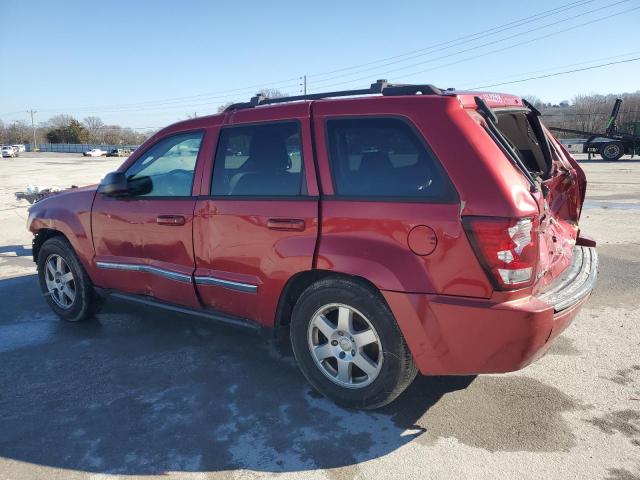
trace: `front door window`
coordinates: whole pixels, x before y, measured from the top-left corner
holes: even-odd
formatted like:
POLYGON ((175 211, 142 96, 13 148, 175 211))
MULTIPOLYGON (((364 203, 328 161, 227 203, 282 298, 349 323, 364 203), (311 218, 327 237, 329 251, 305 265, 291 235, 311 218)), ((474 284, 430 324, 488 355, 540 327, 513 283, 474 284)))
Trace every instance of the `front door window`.
POLYGON ((137 196, 150 197, 183 197, 191 195, 195 166, 203 135, 203 132, 189 132, 170 136, 160 141, 143 154, 126 172, 127 179, 134 193, 138 191, 137 196))

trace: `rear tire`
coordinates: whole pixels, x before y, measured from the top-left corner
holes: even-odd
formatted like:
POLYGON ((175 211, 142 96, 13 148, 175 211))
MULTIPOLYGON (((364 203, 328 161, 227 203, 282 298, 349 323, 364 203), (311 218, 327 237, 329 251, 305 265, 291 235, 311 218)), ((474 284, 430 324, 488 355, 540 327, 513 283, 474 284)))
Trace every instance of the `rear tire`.
POLYGON ((91 281, 73 249, 64 237, 57 236, 49 239, 41 246, 38 256, 38 273, 41 290, 51 308, 61 319, 72 322, 82 321, 94 316, 102 305, 102 299, 96 294, 91 281))
POLYGON ((624 147, 622 143, 616 142, 610 142, 601 146, 600 151, 601 156, 604 160, 611 161, 615 161, 620 159, 624 154, 624 147))
POLYGON ((301 371, 316 390, 339 405, 350 408, 373 409, 381 407, 393 401, 406 389, 416 376, 417 369, 403 336, 390 310, 378 292, 350 279, 330 278, 318 281, 306 289, 299 298, 293 310, 290 332, 293 351, 301 371))

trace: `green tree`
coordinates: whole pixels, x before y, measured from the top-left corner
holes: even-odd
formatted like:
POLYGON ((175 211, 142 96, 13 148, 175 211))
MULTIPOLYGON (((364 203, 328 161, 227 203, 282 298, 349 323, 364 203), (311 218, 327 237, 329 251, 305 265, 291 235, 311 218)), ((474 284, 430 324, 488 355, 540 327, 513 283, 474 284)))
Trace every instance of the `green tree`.
POLYGON ((72 140, 68 143, 88 143, 90 135, 89 131, 77 120, 73 119, 68 127, 70 132, 70 136, 72 140))
POLYGON ((90 133, 80 122, 72 118, 67 125, 58 126, 58 127, 50 130, 46 135, 47 139, 50 143, 86 143, 89 141, 90 133))

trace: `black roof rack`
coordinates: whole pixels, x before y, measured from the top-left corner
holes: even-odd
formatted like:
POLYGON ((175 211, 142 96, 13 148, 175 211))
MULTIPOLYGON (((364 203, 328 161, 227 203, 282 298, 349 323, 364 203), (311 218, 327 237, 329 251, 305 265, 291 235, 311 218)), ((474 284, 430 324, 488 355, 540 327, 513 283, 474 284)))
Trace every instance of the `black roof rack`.
POLYGON ((442 90, 430 84, 417 85, 407 84, 389 84, 386 79, 381 79, 372 84, 369 88, 362 89, 338 91, 283 97, 273 98, 269 98, 260 93, 253 97, 247 102, 234 103, 226 108, 224 112, 235 110, 253 108, 257 106, 262 105, 281 103, 303 100, 312 100, 333 97, 339 97, 381 94, 385 96, 414 95, 418 94, 431 95, 442 95, 442 90))

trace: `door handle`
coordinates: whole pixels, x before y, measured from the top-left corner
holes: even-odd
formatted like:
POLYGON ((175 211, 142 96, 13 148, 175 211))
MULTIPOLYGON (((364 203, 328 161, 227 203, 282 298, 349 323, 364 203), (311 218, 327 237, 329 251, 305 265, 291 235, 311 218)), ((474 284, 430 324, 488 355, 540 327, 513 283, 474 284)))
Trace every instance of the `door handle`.
POLYGON ((180 215, 159 215, 156 220, 157 225, 176 226, 180 226, 185 224, 186 220, 184 216, 180 215))
POLYGON ((305 222, 303 219, 271 218, 267 220, 267 228, 274 230, 289 231, 303 231, 305 228, 305 222))

